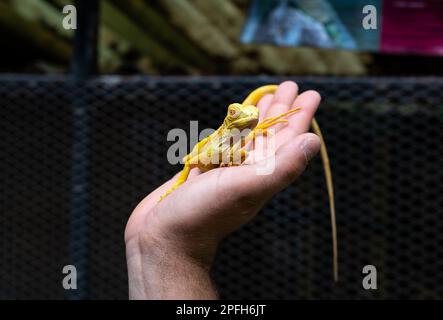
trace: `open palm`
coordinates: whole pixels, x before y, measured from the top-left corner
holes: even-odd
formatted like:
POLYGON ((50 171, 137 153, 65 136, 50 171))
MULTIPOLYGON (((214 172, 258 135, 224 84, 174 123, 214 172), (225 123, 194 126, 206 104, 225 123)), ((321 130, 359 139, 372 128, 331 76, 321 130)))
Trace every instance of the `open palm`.
POLYGON ((318 152, 320 144, 319 138, 308 131, 315 112, 320 102, 320 95, 314 91, 307 91, 299 95, 297 84, 287 81, 280 85, 274 95, 266 95, 259 102, 260 121, 265 118, 274 117, 295 107, 301 107, 300 111, 289 116, 287 125, 279 124, 274 127, 276 148, 275 157, 275 169, 271 175, 257 175, 257 168, 261 165, 253 150, 242 166, 218 168, 202 173, 197 169, 192 170, 187 181, 159 203, 159 198, 171 185, 176 177, 168 181, 144 198, 134 210, 126 226, 125 239, 127 244, 141 237, 148 237, 181 245, 187 254, 210 259, 220 239, 250 220, 272 196, 295 180, 304 170, 310 158, 318 152))

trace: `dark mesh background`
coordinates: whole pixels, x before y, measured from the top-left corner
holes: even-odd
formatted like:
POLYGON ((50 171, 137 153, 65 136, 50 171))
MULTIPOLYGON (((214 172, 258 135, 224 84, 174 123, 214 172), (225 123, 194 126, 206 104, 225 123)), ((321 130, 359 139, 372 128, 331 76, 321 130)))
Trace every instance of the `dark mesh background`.
MULTIPOLYGON (((252 89, 262 84, 278 82, 275 78, 135 78, 104 77, 76 85, 63 78, 4 78, 0 78, 0 237, 0 298, 55 298, 74 297, 127 299, 127 280, 123 236, 124 227, 131 210, 144 196, 180 169, 168 164, 165 155, 170 144, 166 140, 167 132, 173 128, 189 129, 189 120, 199 120, 199 129, 219 126, 229 103, 241 100, 252 89), (79 292, 69 295, 61 288, 62 266, 73 263, 80 269, 79 292)), ((318 116, 329 149, 335 182, 337 207, 340 263, 340 281, 337 285, 332 282, 330 230, 327 196, 320 158, 314 160, 301 180, 275 197, 253 221, 226 239, 220 247, 213 274, 222 298, 327 298, 443 298, 443 173, 442 169, 443 139, 443 79, 378 79, 298 78, 302 90, 316 88, 324 98, 318 116), (361 285, 362 269, 365 264, 375 264, 379 272, 379 291, 364 291, 361 285)))

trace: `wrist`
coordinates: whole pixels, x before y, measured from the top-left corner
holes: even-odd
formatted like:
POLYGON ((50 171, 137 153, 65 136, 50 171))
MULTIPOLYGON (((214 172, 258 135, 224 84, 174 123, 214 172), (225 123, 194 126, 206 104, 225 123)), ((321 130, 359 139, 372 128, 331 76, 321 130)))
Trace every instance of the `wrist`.
POLYGON ((213 299, 217 297, 209 275, 215 249, 211 250, 208 246, 203 245, 196 248, 191 244, 153 236, 152 234, 144 233, 143 235, 135 236, 126 242, 126 248, 129 284, 129 295, 130 299, 213 299))

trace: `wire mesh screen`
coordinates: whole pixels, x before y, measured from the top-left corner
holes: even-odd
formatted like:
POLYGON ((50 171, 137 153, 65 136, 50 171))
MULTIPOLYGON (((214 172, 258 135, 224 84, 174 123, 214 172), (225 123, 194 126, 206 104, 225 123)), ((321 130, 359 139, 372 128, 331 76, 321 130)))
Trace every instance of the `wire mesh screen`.
MULTIPOLYGON (((443 175, 442 166, 443 142, 443 79, 375 79, 295 78, 302 90, 317 89, 324 98, 317 117, 322 128, 329 151, 335 182, 338 221, 340 282, 334 285, 332 278, 332 254, 327 195, 320 158, 315 159, 300 179, 269 202, 254 220, 226 238, 220 246, 212 273, 221 298, 278 299, 331 299, 443 298, 443 175), (362 289, 362 267, 369 264, 376 265, 378 272, 378 290, 362 289)), ((61 283, 63 265, 74 264, 79 268, 79 289, 83 298, 127 299, 127 276, 123 236, 125 224, 133 208, 147 194, 181 168, 168 163, 166 155, 169 144, 165 138, 170 129, 181 128, 189 132, 189 120, 199 120, 199 129, 215 128, 221 123, 229 103, 241 101, 250 90, 262 84, 280 82, 274 78, 133 78, 103 77, 80 83, 74 83, 65 78, 4 78, 0 79, 0 237, 0 298, 65 298, 67 294, 61 283)))

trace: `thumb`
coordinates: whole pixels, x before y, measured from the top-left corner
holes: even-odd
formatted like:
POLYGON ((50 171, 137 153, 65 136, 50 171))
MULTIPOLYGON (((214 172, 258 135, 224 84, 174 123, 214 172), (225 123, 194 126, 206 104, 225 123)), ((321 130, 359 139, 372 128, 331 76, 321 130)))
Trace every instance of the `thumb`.
MULTIPOLYGON (((309 162, 318 152, 320 148, 320 141, 319 137, 312 133, 306 133, 298 136, 293 140, 281 146, 277 151, 275 157, 275 166, 274 170, 271 174, 262 176, 262 183, 258 184, 256 191, 264 196, 271 196, 285 188, 294 181, 302 174, 309 162)), ((254 165, 258 166, 259 164, 254 165)))

